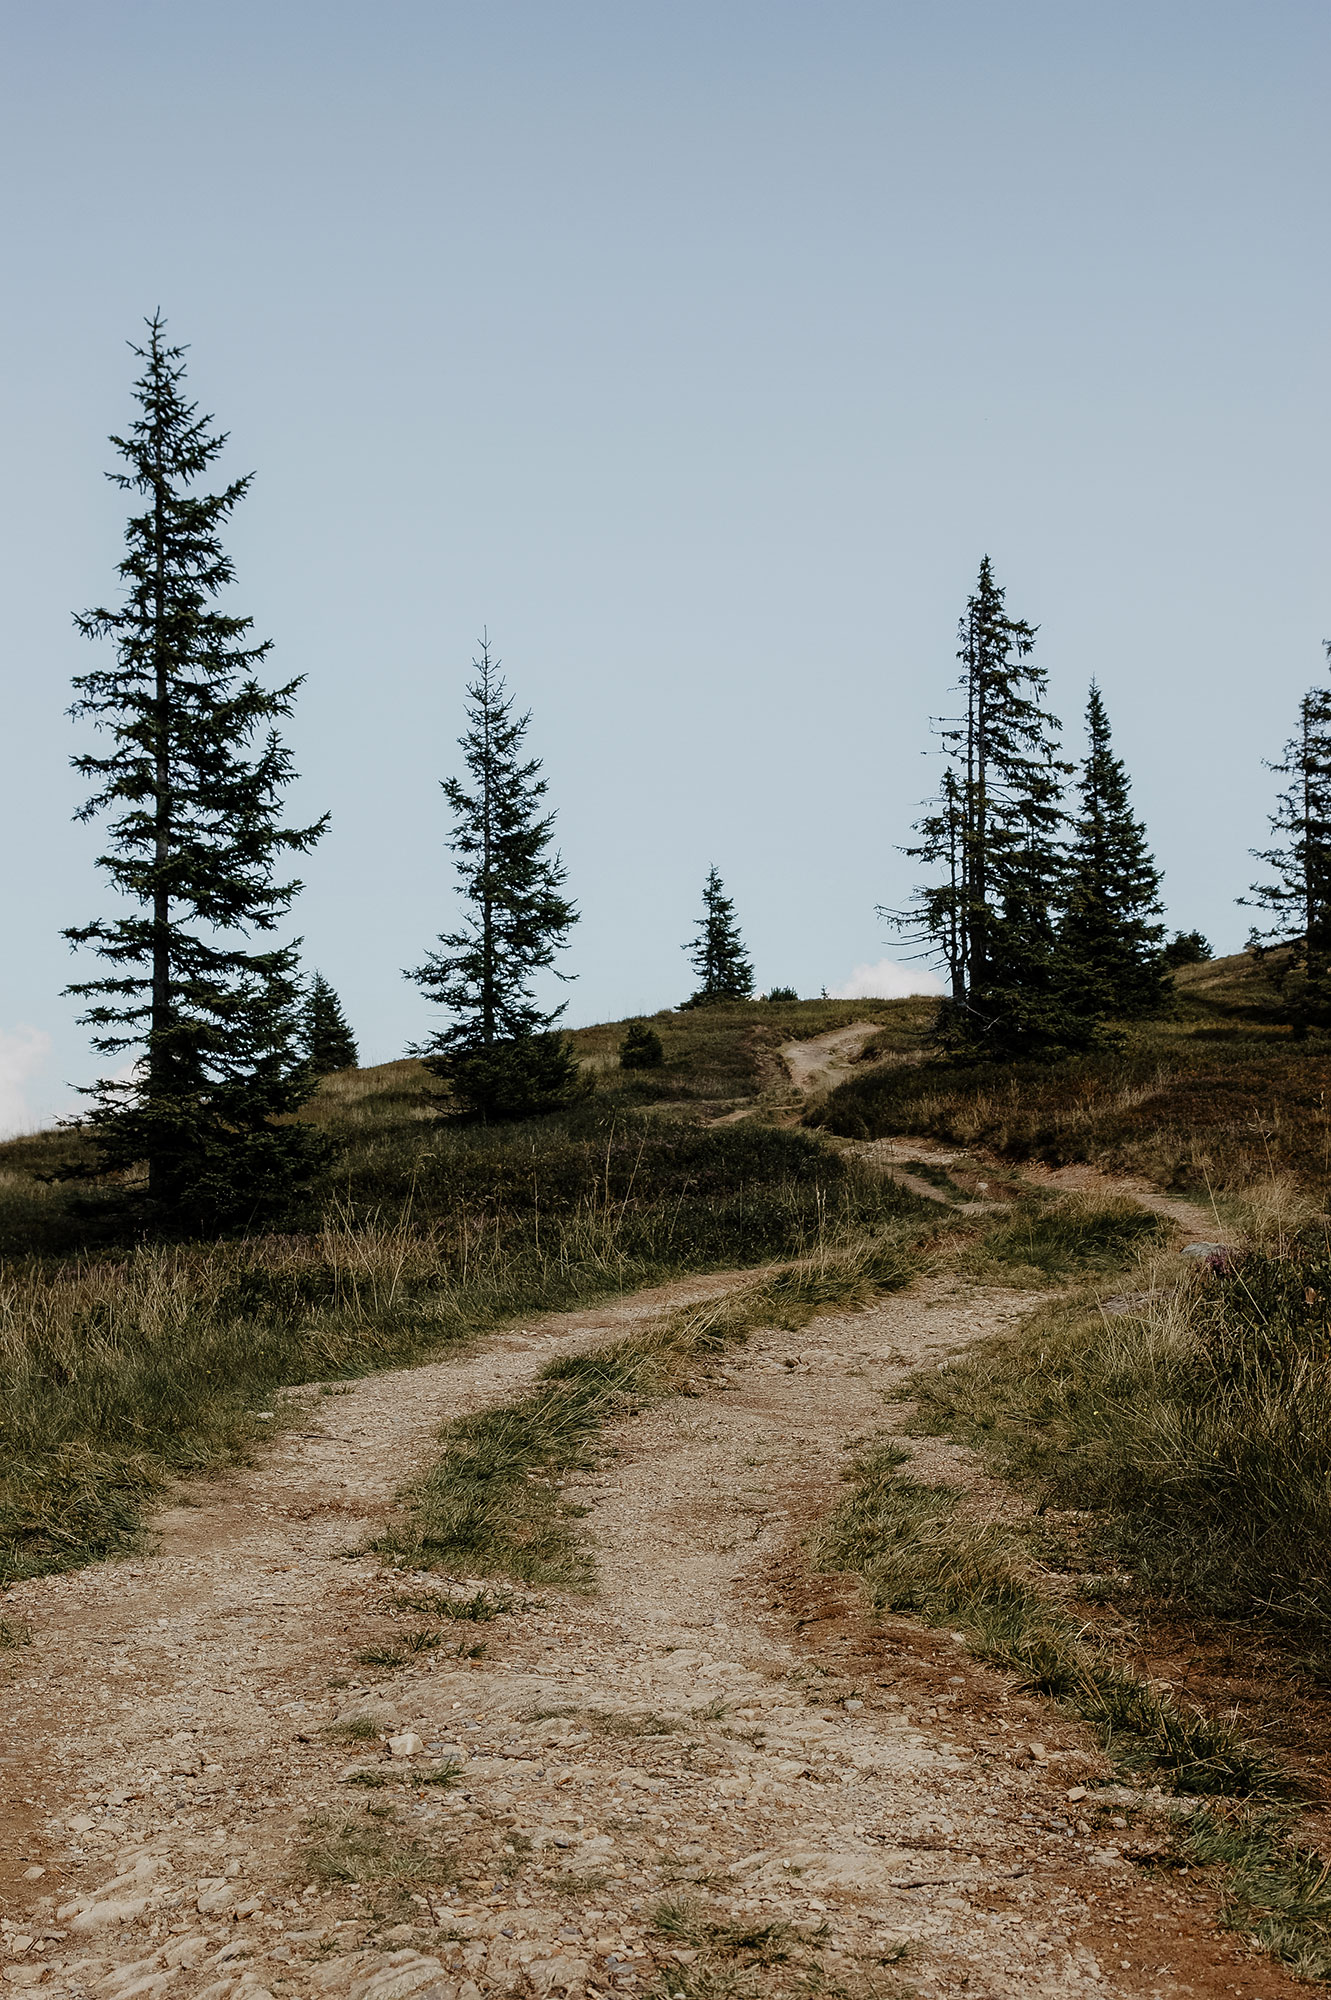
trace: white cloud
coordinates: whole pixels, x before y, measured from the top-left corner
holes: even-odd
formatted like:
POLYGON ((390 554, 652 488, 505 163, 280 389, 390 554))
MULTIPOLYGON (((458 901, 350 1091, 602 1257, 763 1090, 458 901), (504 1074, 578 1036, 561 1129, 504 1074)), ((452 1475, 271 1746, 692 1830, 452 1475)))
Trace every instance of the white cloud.
POLYGON ((873 965, 861 965, 855 968, 847 983, 827 988, 828 998, 845 999, 877 998, 894 999, 917 995, 941 995, 945 990, 943 983, 935 974, 924 968, 903 966, 885 959, 873 965))
POLYGON ((0 1139, 33 1129, 36 1120, 28 1105, 25 1086, 41 1069, 52 1050, 52 1037, 44 1031, 20 1024, 13 1032, 0 1029, 0 1139))

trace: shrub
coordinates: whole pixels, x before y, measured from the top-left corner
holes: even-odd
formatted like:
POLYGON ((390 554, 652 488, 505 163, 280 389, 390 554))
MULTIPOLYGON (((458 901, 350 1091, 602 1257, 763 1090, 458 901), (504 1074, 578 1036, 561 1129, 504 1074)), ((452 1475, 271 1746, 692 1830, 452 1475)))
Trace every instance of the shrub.
POLYGON ((658 1067, 664 1063, 664 1051, 660 1036, 644 1022, 634 1022, 629 1025, 619 1049, 620 1067, 626 1069, 642 1069, 658 1067))

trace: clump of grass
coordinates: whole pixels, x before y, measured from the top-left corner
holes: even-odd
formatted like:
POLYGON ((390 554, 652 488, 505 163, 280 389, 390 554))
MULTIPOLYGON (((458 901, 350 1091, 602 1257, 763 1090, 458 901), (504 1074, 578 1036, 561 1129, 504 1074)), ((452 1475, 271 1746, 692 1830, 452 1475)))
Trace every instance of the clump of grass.
POLYGON ((313 1880, 331 1883, 392 1885, 404 1892, 414 1885, 443 1886, 457 1881, 459 1870, 453 1855, 431 1848, 419 1837, 393 1825, 374 1808, 379 1823, 371 1825, 351 1819, 311 1844, 305 1858, 307 1871, 313 1880))
POLYGON ((1071 1193, 1050 1199, 1029 1193, 1012 1214, 990 1222, 960 1253, 957 1264, 969 1275, 988 1282, 1041 1287, 1068 1279, 1116 1271, 1146 1251, 1163 1246, 1171 1231, 1167 1221, 1128 1198, 1071 1193))
POLYGON ((438 1631, 417 1630, 404 1635, 395 1647, 371 1647, 358 1651, 355 1656, 358 1663, 394 1669, 402 1667, 413 1657, 438 1650, 444 1643, 444 1634, 438 1631))
POLYGON ((462 1767, 453 1760, 440 1765, 421 1769, 363 1769, 350 1772, 341 1781, 346 1784, 367 1789, 383 1789, 395 1783, 411 1789, 420 1786, 450 1787, 458 1781, 462 1767))
POLYGON ((697 1366, 742 1342, 755 1325, 801 1325, 822 1307, 865 1299, 876 1290, 906 1282, 914 1265, 901 1240, 886 1236, 824 1253, 719 1299, 664 1316, 644 1332, 549 1365, 532 1391, 515 1402, 449 1424, 440 1461, 409 1491, 410 1517, 373 1546, 408 1567, 460 1569, 585 1588, 590 1578, 590 1560, 578 1544, 573 1524, 583 1510, 563 1499, 562 1481, 568 1473, 593 1464, 597 1435, 608 1422, 683 1385, 697 1366))
POLYGON ((362 1714, 326 1725, 322 1733, 335 1740, 363 1743, 379 1740, 383 1732, 379 1720, 372 1715, 362 1714))
POLYGON ((1306 1981, 1331 1979, 1331 1869, 1321 1855, 1298 1840, 1287 1813, 1231 1808, 1225 1810, 1210 1808, 1191 1814, 1176 1834, 1180 1857, 1203 1866, 1221 1865, 1227 1873, 1222 1918, 1227 1927, 1242 1933, 1306 1981))
POLYGON ((603 1872, 590 1871, 584 1872, 568 1871, 553 1878, 549 1884, 557 1894, 583 1899, 600 1891, 607 1887, 611 1879, 609 1875, 603 1872))
POLYGON ((1050 1308, 1012 1333, 985 1342, 945 1371, 922 1372, 911 1384, 922 1428, 959 1436, 979 1448, 992 1468, 1017 1479, 1057 1508, 1098 1509, 1097 1538, 1150 1592, 1214 1611, 1279 1616, 1321 1642, 1331 1633, 1331 1586, 1323 1553, 1331 1543, 1331 1252, 1317 1239, 1277 1255, 1252 1251, 1225 1273, 1200 1274, 1135 1312, 1108 1318, 1082 1301, 1050 1308))
POLYGON ((1288 1774, 1245 1740, 1234 1725, 1185 1708, 1131 1674, 1107 1648, 1085 1642, 1080 1625, 1044 1596, 1036 1580, 1034 1565, 1014 1530, 967 1516, 959 1489, 902 1477, 903 1449, 894 1443, 865 1453, 851 1473, 852 1489, 825 1528, 816 1553, 823 1568, 858 1573, 875 1608, 910 1613, 963 1631, 977 1657, 1021 1674, 1024 1686, 1059 1698, 1098 1729, 1109 1751, 1125 1767, 1166 1776, 1178 1792, 1268 1799, 1288 1797, 1295 1788, 1288 1774))
POLYGON ((439 1617, 460 1621, 487 1622, 513 1611, 516 1601, 511 1593, 493 1594, 482 1589, 464 1600, 436 1591, 396 1593, 392 1601, 397 1608, 409 1610, 428 1617, 439 1617))
POLYGON ((457 1784, 463 1769, 458 1763, 450 1760, 444 1764, 420 1770, 410 1775, 409 1782, 413 1785, 447 1788, 457 1784))
MULTIPOLYGON (((698 2000, 719 2000, 724 1996, 827 1993, 848 1993, 843 1984, 829 1985, 817 1955, 827 1939, 820 1934, 802 1935, 787 1924, 730 1922, 714 1918, 700 1899, 673 1895, 662 1900, 653 1913, 653 1928, 661 1938, 692 1947, 700 1956, 696 1965, 664 1968, 660 1991, 669 1996, 698 1996, 698 2000)), ((857 1983, 854 1992, 865 1990, 857 1983)))
POLYGON ((0 1652, 22 1648, 32 1642, 32 1629, 28 1622, 0 1616, 0 1652))

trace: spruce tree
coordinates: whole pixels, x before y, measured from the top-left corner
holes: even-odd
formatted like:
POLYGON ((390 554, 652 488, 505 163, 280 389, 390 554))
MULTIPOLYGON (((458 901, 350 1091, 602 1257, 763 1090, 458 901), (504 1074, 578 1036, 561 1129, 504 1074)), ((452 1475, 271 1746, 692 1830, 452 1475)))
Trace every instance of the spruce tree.
POLYGON ((1254 930, 1251 942, 1255 949, 1284 948, 1274 976, 1295 1035, 1305 1035, 1310 1026, 1331 1027, 1331 688, 1312 689, 1300 702, 1298 728, 1279 762, 1268 767, 1289 781, 1269 822, 1281 845, 1253 855, 1274 873, 1264 884, 1254 884, 1246 901, 1268 911, 1276 921, 1264 932, 1254 930))
POLYGON ((638 1069, 660 1067, 664 1062, 664 1048, 659 1036, 646 1022, 630 1022, 619 1048, 620 1067, 624 1069, 638 1069))
POLYGON ((321 973, 315 971, 306 992, 302 1023, 306 1060, 313 1075, 320 1076, 355 1067, 358 1062, 357 1044, 334 989, 321 973))
POLYGON ((918 824, 919 844, 906 852, 941 871, 941 880, 921 887, 909 912, 880 911, 943 962, 950 978, 951 1000, 940 1016, 940 1033, 953 1046, 995 1056, 1051 1055, 1086 1046, 1095 1034, 1058 935, 1057 913, 1062 881, 1062 782, 1070 769, 1057 755, 1058 720, 1045 709, 1047 675, 1032 659, 1037 627, 1011 617, 987 555, 958 629, 963 713, 939 727, 948 762, 937 803, 918 824))
POLYGON ((1129 804, 1130 783, 1122 760, 1113 754, 1109 721, 1098 685, 1092 682, 1086 713, 1088 749, 1078 781, 1080 808, 1073 822, 1061 936, 1088 1011, 1135 1018, 1159 1011, 1169 992, 1162 952, 1160 872, 1147 845, 1146 831, 1129 804))
POLYGON ((249 941, 276 928, 301 884, 274 878, 281 855, 309 850, 327 822, 293 830, 280 825, 283 793, 294 772, 273 725, 290 713, 299 679, 269 690, 256 677, 271 645, 251 640, 251 620, 221 611, 214 602, 234 579, 219 533, 252 484, 248 475, 211 494, 191 490, 228 442, 183 394, 185 349, 167 344, 160 314, 148 322, 148 345, 132 349, 144 367, 134 387, 139 410, 125 437, 111 439, 125 465, 110 478, 143 502, 127 524, 120 607, 93 609, 75 620, 86 638, 112 641, 114 661, 77 678, 74 711, 110 738, 106 755, 76 757, 73 765, 95 787, 78 817, 109 815, 108 846, 97 862, 133 910, 65 931, 72 944, 92 947, 108 963, 105 973, 68 989, 92 1003, 83 1017, 101 1054, 138 1053, 131 1074, 95 1084, 89 1123, 101 1170, 147 1169, 147 1196, 153 1213, 181 1227, 208 1228, 281 1217, 300 1197, 323 1158, 323 1143, 310 1127, 277 1122, 297 1108, 310 1087, 299 1044, 296 942, 255 951, 249 941))
POLYGON ((460 929, 439 937, 440 949, 407 975, 453 1018, 416 1050, 431 1071, 447 1081, 461 1106, 486 1118, 516 1117, 551 1110, 570 1101, 583 1087, 570 1045, 555 1027, 565 1008, 545 1012, 534 1003, 531 990, 536 973, 551 967, 579 913, 561 891, 567 875, 559 855, 550 851, 555 814, 540 810, 547 788, 539 761, 521 756, 531 715, 517 715, 485 637, 469 688, 468 729, 459 741, 472 785, 450 777, 441 784, 456 821, 450 843, 468 910, 460 929))
POLYGON ((1185 933, 1179 930, 1163 948, 1161 956, 1163 964, 1170 970, 1184 966, 1208 962, 1213 956, 1212 947, 1204 935, 1198 930, 1185 933))
POLYGON ((696 926, 696 937, 682 948, 691 958, 700 986, 684 1005, 694 1007, 747 999, 753 994, 753 968, 745 952, 732 902, 726 895, 717 869, 712 865, 704 886, 703 913, 696 926))

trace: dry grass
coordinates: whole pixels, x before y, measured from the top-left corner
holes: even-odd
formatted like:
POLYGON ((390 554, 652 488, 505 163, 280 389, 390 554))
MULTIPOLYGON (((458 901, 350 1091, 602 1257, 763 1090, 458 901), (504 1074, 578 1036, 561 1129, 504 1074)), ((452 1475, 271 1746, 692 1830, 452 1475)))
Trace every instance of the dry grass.
POLYGON ((1182 970, 1176 976, 1178 1003, 1174 1016, 1126 1028, 1121 1048, 1059 1064, 965 1065, 929 1060, 880 1067, 839 1086, 809 1120, 847 1137, 870 1139, 907 1132, 1055 1164, 1086 1161, 1190 1191, 1231 1190, 1286 1174, 1323 1198, 1331 1189, 1331 1051, 1322 1035, 1297 1043, 1279 1020, 1265 973, 1244 955, 1182 970))

